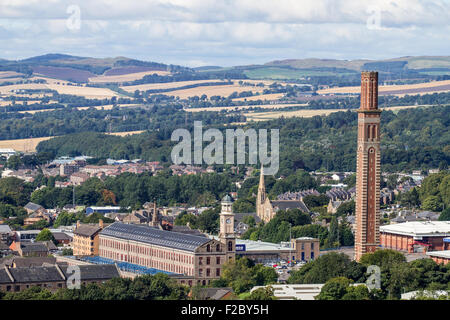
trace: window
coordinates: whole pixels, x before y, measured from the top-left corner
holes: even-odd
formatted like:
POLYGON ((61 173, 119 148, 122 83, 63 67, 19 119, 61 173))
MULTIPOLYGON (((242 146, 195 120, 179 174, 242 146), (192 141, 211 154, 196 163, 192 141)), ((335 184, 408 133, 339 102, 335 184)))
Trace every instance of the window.
POLYGON ((218 252, 222 251, 221 250, 220 244, 217 244, 216 247, 216 251, 218 252))
POLYGON ((208 253, 209 252, 211 251, 211 246, 208 244, 206 248, 208 253))
POLYGON ((228 244, 228 251, 233 251, 233 245, 232 241, 229 241, 228 244))
POLYGON ((199 276, 203 276, 203 270, 201 269, 199 269, 199 276))
POLYGON ((302 243, 301 248, 303 251, 304 249, 304 243, 302 243))
POLYGON ((204 258, 200 257, 199 258, 199 265, 202 265, 202 259, 204 258))
POLYGON ((220 257, 216 257, 216 264, 220 264, 220 257))
POLYGON ((210 269, 208 269, 210 268, 206 269, 206 276, 209 277, 210 275, 210 269))
POLYGON ((311 246, 311 250, 314 250, 314 243, 312 241, 311 246))
POLYGON ((207 257, 206 260, 206 264, 209 265, 210 265, 210 257, 207 257))
POLYGON ((216 276, 219 277, 220 277, 220 268, 216 268, 216 276))

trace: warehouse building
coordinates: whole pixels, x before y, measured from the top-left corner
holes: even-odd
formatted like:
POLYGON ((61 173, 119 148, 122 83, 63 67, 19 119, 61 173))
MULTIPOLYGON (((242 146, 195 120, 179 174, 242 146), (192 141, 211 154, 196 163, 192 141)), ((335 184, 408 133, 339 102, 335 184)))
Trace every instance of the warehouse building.
POLYGON ((446 264, 450 262, 450 250, 444 250, 442 251, 433 251, 425 253, 428 255, 426 256, 428 256, 437 263, 440 264, 446 264))
POLYGON ((210 238, 164 230, 146 225, 125 224, 117 222, 103 229, 99 234, 99 256, 114 261, 124 262, 172 273, 178 274, 177 281, 181 283, 191 285, 200 284, 205 285, 220 277, 222 273, 222 265, 227 261, 235 258, 234 215, 231 208, 232 202, 231 197, 227 196, 222 201, 222 211, 220 215, 220 231, 218 240, 210 238))
POLYGON ((415 221, 413 222, 408 222, 382 226, 380 228, 380 238, 381 246, 388 249, 392 249, 401 251, 405 251, 410 253, 415 252, 440 251, 445 250, 446 245, 443 239, 450 236, 450 221, 415 221))
POLYGON ((319 238, 303 237, 301 238, 292 239, 291 242, 272 243, 259 241, 236 239, 236 255, 248 258, 258 263, 264 263, 273 262, 281 260, 292 261, 290 260, 301 261, 308 261, 313 260, 319 256, 319 238))

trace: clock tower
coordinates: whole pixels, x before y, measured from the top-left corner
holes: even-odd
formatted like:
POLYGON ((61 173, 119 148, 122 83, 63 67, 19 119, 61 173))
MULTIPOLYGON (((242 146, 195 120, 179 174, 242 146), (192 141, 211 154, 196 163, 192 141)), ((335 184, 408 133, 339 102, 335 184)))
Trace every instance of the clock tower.
POLYGON ((221 204, 222 204, 220 216, 220 227, 219 238, 223 245, 227 256, 227 261, 235 258, 235 245, 236 239, 235 241, 234 222, 234 214, 232 210, 232 198, 227 194, 222 200, 221 204))

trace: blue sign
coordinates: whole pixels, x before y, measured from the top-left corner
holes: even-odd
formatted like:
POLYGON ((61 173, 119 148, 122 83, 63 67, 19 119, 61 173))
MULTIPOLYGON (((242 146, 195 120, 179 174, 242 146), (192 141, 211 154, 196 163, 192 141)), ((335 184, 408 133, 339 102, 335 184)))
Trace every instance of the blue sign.
POLYGON ((236 244, 236 251, 246 251, 246 245, 244 244, 236 244))

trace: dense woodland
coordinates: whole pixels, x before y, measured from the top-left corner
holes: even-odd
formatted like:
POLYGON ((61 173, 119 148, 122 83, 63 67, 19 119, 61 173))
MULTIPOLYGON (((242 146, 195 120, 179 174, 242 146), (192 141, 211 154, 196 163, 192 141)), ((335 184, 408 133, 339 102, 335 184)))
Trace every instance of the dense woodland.
MULTIPOLYGON (((242 120, 242 116, 232 116, 222 113, 210 112, 187 114, 182 111, 163 109, 157 109, 153 111, 114 111, 113 115, 123 115, 129 113, 129 118, 124 121, 113 118, 113 131, 120 131, 125 128, 137 130, 150 127, 159 131, 128 137, 106 137, 100 134, 82 133, 60 137, 42 142, 37 147, 38 152, 50 152, 56 156, 69 155, 90 155, 94 157, 157 160, 164 162, 170 160, 171 143, 169 139, 174 128, 181 127, 192 129, 193 120, 202 120, 204 127, 213 125, 221 130, 225 129, 220 123, 230 123, 242 120)), ((298 169, 338 171, 354 171, 356 166, 356 128, 357 116, 355 112, 346 111, 334 113, 328 116, 316 116, 312 118, 282 118, 265 122, 249 122, 243 129, 280 129, 280 166, 279 175, 290 175, 298 169)), ((450 160, 450 106, 432 107, 402 110, 397 113, 386 111, 382 113, 381 141, 382 145, 382 170, 390 172, 396 171, 435 168, 446 168, 450 160)), ((74 132, 78 132, 81 128, 85 131, 107 131, 108 121, 101 119, 106 111, 86 111, 84 119, 75 116, 79 113, 60 113, 58 120, 51 117, 35 115, 33 120, 18 120, 16 125, 3 123, 0 132, 5 134, 14 130, 40 133, 39 130, 50 131, 55 135, 74 132), (90 120, 89 115, 96 116, 97 120, 90 120)), ((237 128, 229 124, 226 128, 237 128)))

